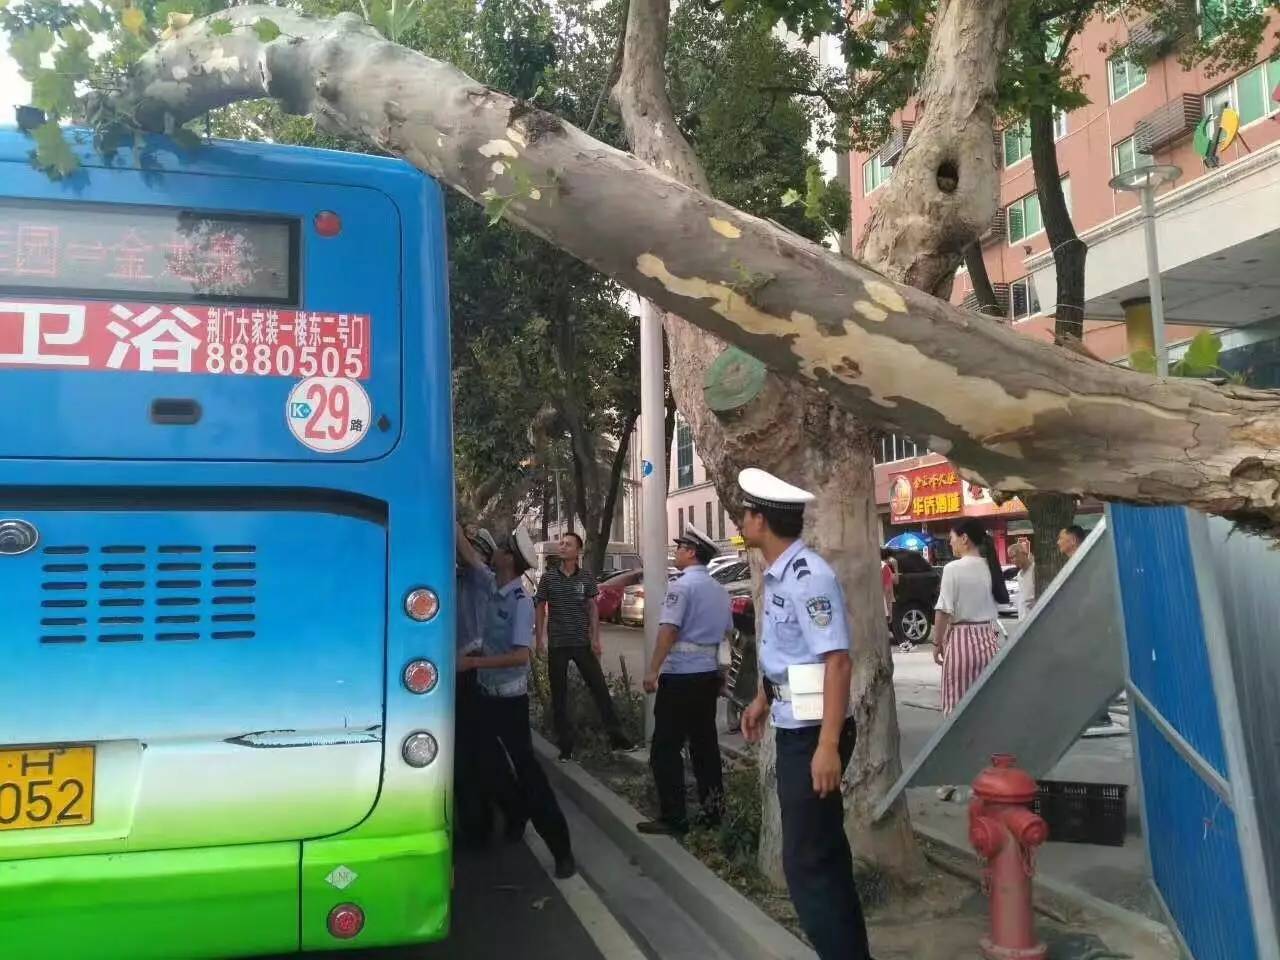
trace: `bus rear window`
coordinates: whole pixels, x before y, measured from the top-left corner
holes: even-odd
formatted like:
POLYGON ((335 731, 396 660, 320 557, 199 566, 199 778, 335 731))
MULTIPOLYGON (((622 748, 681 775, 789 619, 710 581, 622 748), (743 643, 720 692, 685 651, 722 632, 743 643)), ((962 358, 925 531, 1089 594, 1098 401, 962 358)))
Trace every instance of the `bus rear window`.
POLYGON ((215 213, 170 208, 25 201, 0 201, 0 292, 37 294, 59 298, 127 298, 131 300, 175 300, 186 303, 247 302, 268 305, 293 306, 299 303, 299 224, 297 219, 215 213))

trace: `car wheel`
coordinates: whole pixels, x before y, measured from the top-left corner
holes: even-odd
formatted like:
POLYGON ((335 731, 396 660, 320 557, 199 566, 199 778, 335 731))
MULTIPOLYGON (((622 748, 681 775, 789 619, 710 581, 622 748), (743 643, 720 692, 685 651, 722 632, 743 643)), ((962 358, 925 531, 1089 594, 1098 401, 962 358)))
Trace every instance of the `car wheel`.
POLYGON ((914 644, 922 644, 928 641, 932 630, 932 623, 927 610, 921 605, 913 603, 905 605, 898 613, 895 622, 895 629, 899 642, 908 642, 914 644))

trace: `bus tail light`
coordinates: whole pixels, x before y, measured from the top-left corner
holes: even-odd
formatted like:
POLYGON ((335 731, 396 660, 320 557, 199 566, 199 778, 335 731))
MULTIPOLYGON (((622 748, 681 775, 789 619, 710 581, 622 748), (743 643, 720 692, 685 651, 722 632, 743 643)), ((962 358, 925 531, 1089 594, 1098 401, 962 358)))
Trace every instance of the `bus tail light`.
POLYGON ((435 592, 427 588, 418 588, 409 592, 405 599, 405 611, 410 618, 419 622, 425 622, 434 618, 439 610, 439 600, 435 592))
POLYGON ((316 232, 320 237, 331 238, 340 234, 342 227, 341 219, 335 212, 325 210, 316 214, 313 221, 316 232))
POLYGON ((425 694, 434 689, 438 681, 438 671, 436 667, 431 661, 424 659, 419 659, 408 662, 403 672, 403 684, 411 692, 417 694, 425 694))
POLYGON ((403 742, 402 755, 405 762, 411 767, 422 768, 432 764, 438 753, 438 745, 436 740, 431 734, 424 731, 420 731, 409 735, 403 742))
POLYGON ((357 936, 362 930, 365 924, 365 914, 359 906, 349 903, 335 906, 328 915, 327 924, 329 933, 336 939, 349 940, 357 936))

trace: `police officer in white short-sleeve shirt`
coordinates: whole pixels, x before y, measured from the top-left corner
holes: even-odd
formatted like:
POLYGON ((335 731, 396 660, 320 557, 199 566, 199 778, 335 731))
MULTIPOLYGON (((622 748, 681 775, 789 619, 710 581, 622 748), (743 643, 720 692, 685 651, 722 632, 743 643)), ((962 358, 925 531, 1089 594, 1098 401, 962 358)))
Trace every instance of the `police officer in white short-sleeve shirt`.
POLYGON ((659 819, 638 824, 637 830, 646 834, 669 834, 687 831, 684 771, 682 751, 687 740, 697 783, 702 825, 713 826, 720 822, 723 803, 723 782, 715 714, 721 685, 718 658, 719 646, 733 626, 730 599, 725 588, 708 574, 707 565, 719 552, 711 538, 691 523, 675 541, 675 564, 682 574, 668 589, 660 617, 658 641, 644 683, 645 691, 656 694, 650 761, 659 800, 659 819))
POLYGON ((814 495, 753 467, 738 475, 745 508, 740 530, 748 546, 761 550, 765 563, 763 609, 757 617, 762 690, 743 715, 742 729, 748 740, 759 741, 770 714, 776 729, 777 785, 782 819, 784 871, 798 918, 821 960, 870 960, 867 932, 854 880, 852 856, 844 830, 841 778, 852 754, 857 730, 849 714, 850 644, 843 592, 834 573, 822 557, 800 540, 806 506, 814 495))

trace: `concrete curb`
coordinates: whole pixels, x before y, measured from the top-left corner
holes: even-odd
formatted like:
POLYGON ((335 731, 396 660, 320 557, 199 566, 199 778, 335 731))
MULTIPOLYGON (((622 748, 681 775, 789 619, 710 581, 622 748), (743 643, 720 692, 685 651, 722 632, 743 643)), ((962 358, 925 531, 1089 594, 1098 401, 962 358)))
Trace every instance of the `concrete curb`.
POLYGON ((737 960, 817 960, 817 955, 792 934, 723 881, 671 837, 646 837, 636 832, 635 824, 646 818, 575 762, 559 763, 557 749, 534 732, 533 747, 546 766, 554 785, 563 792, 621 849, 677 902, 712 939, 737 960))
MULTIPOLYGON (((1175 944, 1174 936, 1167 926, 1145 916, 1100 899, 1075 885, 1037 873, 1034 885, 1039 889, 1083 912, 1104 918, 1138 936, 1155 939, 1159 943, 1171 946, 1175 944)), ((956 843, 943 833, 932 828, 913 823, 913 830, 920 836, 938 845, 969 857, 974 857, 973 851, 956 843)))

